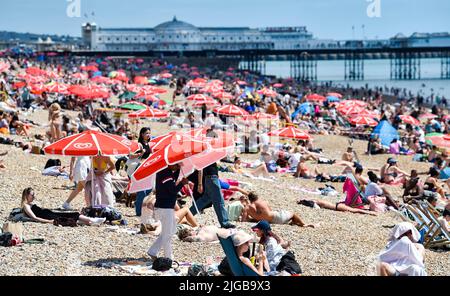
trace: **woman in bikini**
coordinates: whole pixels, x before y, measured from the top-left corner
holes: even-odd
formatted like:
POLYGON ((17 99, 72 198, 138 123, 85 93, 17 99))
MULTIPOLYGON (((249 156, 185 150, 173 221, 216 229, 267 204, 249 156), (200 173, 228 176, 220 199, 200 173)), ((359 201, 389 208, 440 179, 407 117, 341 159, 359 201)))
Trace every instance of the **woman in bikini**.
POLYGON ((393 158, 388 158, 387 163, 381 169, 381 179, 382 179, 384 183, 389 184, 393 184, 392 185, 400 183, 401 184, 405 184, 406 178, 404 177, 409 176, 406 172, 402 171, 404 170, 399 169, 397 165, 397 161, 393 158))
POLYGON ((54 142, 60 139, 61 137, 61 126, 62 124, 60 111, 61 113, 61 106, 57 103, 53 103, 49 108, 49 114, 48 119, 50 122, 50 131, 51 137, 50 142, 54 142))

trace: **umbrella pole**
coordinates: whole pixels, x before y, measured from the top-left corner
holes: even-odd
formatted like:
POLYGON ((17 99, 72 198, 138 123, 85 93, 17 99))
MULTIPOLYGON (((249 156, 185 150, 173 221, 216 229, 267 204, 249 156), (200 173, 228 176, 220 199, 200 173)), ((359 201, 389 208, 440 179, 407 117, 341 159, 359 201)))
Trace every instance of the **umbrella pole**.
MULTIPOLYGON (((193 193, 188 183, 188 190, 189 194, 192 199, 192 201, 196 210, 200 217, 201 214, 198 208, 195 200, 193 196, 193 193)), ((183 178, 187 178, 186 177, 182 171, 183 178)))
POLYGON ((91 170, 92 168, 91 173, 91 207, 95 206, 94 205, 94 199, 95 201, 94 196, 94 159, 92 156, 91 166, 91 170))

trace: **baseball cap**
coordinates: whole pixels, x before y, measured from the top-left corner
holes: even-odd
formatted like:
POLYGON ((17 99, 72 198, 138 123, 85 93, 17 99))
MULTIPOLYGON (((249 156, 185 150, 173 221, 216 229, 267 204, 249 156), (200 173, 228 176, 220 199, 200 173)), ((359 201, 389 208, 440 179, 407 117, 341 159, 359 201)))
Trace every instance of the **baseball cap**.
POLYGON ((261 220, 255 225, 251 227, 253 229, 251 230, 258 229, 259 229, 265 232, 271 231, 271 227, 269 222, 265 220, 261 220))

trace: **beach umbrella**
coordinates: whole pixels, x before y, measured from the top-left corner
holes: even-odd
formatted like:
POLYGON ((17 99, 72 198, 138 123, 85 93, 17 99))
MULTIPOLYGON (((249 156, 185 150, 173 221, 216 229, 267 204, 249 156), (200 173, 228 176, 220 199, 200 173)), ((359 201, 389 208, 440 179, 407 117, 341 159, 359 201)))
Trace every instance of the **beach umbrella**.
POLYGON ((66 137, 49 145, 44 148, 45 154, 72 156, 97 156, 99 155, 108 156, 127 155, 138 150, 139 146, 137 142, 129 140, 121 136, 95 131, 89 130, 82 133, 66 137))
POLYGON ((9 70, 10 66, 11 65, 7 62, 0 61, 0 73, 3 72, 7 72, 9 70))
POLYGON ((253 114, 244 116, 244 119, 249 120, 257 120, 255 121, 264 120, 275 120, 278 118, 274 115, 273 115, 265 113, 258 112, 253 114))
POLYGON ((110 94, 108 90, 100 87, 96 85, 71 85, 73 86, 69 86, 68 91, 72 94, 77 96, 85 100, 90 99, 109 98, 110 94))
POLYGON ((365 109, 362 110, 362 111, 358 113, 358 115, 371 117, 374 118, 379 118, 380 116, 381 115, 375 112, 376 111, 372 111, 365 109))
POLYGON ((84 80, 88 79, 88 75, 84 73, 75 73, 71 75, 72 78, 77 79, 84 80))
POLYGON ((366 107, 367 105, 367 103, 363 101, 354 99, 350 100, 347 100, 341 101, 338 107, 338 109, 341 108, 358 107, 366 107))
POLYGON ((404 123, 408 124, 415 125, 415 126, 420 125, 420 121, 413 117, 409 115, 400 115, 399 117, 404 123))
POLYGON ((40 83, 36 84, 32 84, 30 85, 31 89, 31 93, 40 95, 44 92, 46 91, 46 86, 44 84, 40 83))
POLYGON ((262 88, 264 89, 257 91, 257 93, 268 97, 275 97, 279 94, 278 93, 272 90, 266 88, 262 88))
POLYGON ((345 116, 351 115, 352 114, 356 114, 360 113, 365 110, 363 107, 355 106, 348 106, 350 107, 340 108, 339 107, 338 112, 345 116))
POLYGON ((186 99, 189 101, 197 101, 201 102, 214 100, 210 97, 202 94, 196 94, 194 95, 188 96, 186 99))
POLYGON ((173 77, 173 75, 169 73, 164 73, 160 74, 160 77, 163 78, 168 79, 173 77))
POLYGON ((340 102, 340 99, 338 97, 332 96, 327 96, 326 99, 329 103, 336 102, 340 102))
POLYGON ((234 98, 234 96, 230 93, 222 91, 221 92, 217 92, 213 93, 212 94, 213 97, 219 99, 223 99, 227 100, 226 99, 230 100, 234 98))
POLYGON ((427 135, 426 137, 426 141, 430 144, 431 144, 440 148, 450 149, 450 135, 448 134, 443 134, 439 135, 427 135))
POLYGON ((307 102, 308 103, 302 103, 299 107, 299 112, 303 115, 308 114, 312 114, 313 112, 313 108, 312 104, 307 102))
POLYGON ((139 110, 143 110, 149 107, 143 103, 132 101, 129 102, 125 103, 119 106, 119 108, 124 109, 137 111, 139 110))
POLYGON ((68 85, 61 83, 54 83, 56 82, 45 85, 45 87, 46 91, 50 93, 57 93, 67 95, 71 93, 68 90, 68 85))
POLYGON ((430 113, 426 113, 421 115, 420 114, 419 119, 423 120, 434 119, 438 117, 437 115, 430 113))
POLYGON ((169 113, 166 111, 147 107, 147 108, 128 114, 128 117, 133 118, 165 118, 169 117, 169 113))
POLYGON ((153 153, 141 164, 131 176, 128 191, 129 193, 137 192, 153 188, 154 181, 157 173, 167 168, 168 166, 180 163, 182 165, 181 169, 182 175, 186 176, 190 174, 195 170, 195 166, 191 161, 195 155, 200 154, 208 149, 208 145, 204 142, 200 140, 189 139, 183 138, 182 140, 173 142, 162 149, 153 153))
POLYGON ((333 92, 329 92, 331 93, 327 93, 327 96, 335 97, 341 99, 342 97, 343 96, 339 93, 333 92))
POLYGON ((141 99, 143 99, 147 101, 154 102, 158 101, 159 99, 156 95, 150 94, 148 95, 137 95, 136 98, 141 99))
POLYGON ((156 173, 166 168, 170 164, 181 163, 181 175, 186 176, 190 174, 195 170, 201 170, 210 165, 224 158, 228 154, 234 151, 235 144, 232 135, 224 133, 216 133, 220 136, 217 138, 208 138, 203 136, 203 131, 201 135, 194 138, 187 135, 168 135, 171 141, 168 145, 152 154, 135 172, 131 177, 130 187, 128 188, 130 193, 146 190, 151 188, 154 181, 154 177, 156 173))
POLYGON ((80 70, 88 72, 89 71, 95 72, 99 71, 97 63, 96 65, 92 64, 92 65, 85 66, 81 66, 80 69, 80 70))
POLYGON ((237 84, 242 86, 247 85, 247 82, 240 80, 239 81, 238 79, 237 84))
POLYGON ((216 107, 220 105, 217 101, 213 100, 209 100, 205 101, 197 101, 192 104, 193 107, 203 107, 201 106, 206 105, 208 107, 216 107))
POLYGON ((319 103, 323 103, 326 99, 325 97, 317 94, 309 94, 305 96, 305 99, 308 101, 318 102, 319 103))
POLYGON ((30 67, 26 69, 26 73, 32 76, 47 76, 47 72, 46 71, 36 67, 30 67))
POLYGON ((292 126, 287 127, 279 129, 268 133, 269 136, 276 136, 282 138, 288 138, 300 140, 307 140, 311 139, 311 136, 306 132, 292 126))
POLYGON ((249 114, 248 112, 238 106, 229 104, 230 105, 225 105, 214 109, 214 112, 218 114, 232 116, 244 116, 249 114))
POLYGON ((358 115, 356 116, 350 117, 348 121, 352 124, 357 125, 371 126, 374 127, 378 125, 378 122, 371 117, 367 116, 362 116, 358 115))
POLYGON ((145 85, 149 83, 148 80, 148 78, 143 76, 136 76, 133 81, 134 81, 135 84, 138 84, 145 85))
POLYGON ((284 85, 280 83, 277 83, 273 85, 273 87, 278 88, 282 88, 284 85))
POLYGON ((208 85, 201 89, 200 88, 200 92, 207 93, 215 93, 223 91, 223 87, 218 85, 208 85))

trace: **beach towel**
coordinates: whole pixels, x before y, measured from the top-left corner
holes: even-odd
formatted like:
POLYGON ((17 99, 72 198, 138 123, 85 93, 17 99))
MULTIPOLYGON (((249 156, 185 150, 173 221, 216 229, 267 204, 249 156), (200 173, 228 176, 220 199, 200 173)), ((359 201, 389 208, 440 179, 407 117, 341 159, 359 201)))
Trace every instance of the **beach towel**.
POLYGON ((343 188, 343 192, 346 193, 346 197, 345 202, 346 205, 351 207, 363 209, 363 201, 359 192, 354 184, 350 178, 346 178, 348 179, 344 182, 343 188))
POLYGON ((91 170, 86 179, 85 190, 85 197, 91 201, 91 206, 101 206, 99 205, 114 207, 114 200, 115 198, 113 193, 111 176, 108 172, 108 174, 95 175, 91 170))

